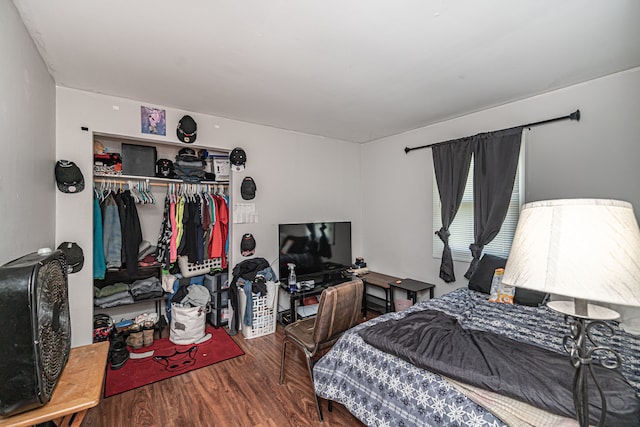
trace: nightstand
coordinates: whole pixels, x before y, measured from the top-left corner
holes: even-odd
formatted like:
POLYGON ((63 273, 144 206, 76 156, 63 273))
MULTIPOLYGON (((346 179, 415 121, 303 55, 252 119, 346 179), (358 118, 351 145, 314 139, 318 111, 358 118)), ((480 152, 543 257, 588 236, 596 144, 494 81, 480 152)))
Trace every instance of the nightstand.
MULTIPOLYGON (((406 291, 407 299, 411 299, 414 305, 417 300, 417 293, 422 291, 429 290, 430 294, 430 299, 434 299, 434 294, 435 284, 433 284, 416 280, 414 279, 406 278, 401 280, 397 279, 397 280, 388 282, 390 289, 392 300, 393 298, 393 289, 401 289, 406 291)), ((395 303, 394 305, 394 311, 395 309, 395 303)))

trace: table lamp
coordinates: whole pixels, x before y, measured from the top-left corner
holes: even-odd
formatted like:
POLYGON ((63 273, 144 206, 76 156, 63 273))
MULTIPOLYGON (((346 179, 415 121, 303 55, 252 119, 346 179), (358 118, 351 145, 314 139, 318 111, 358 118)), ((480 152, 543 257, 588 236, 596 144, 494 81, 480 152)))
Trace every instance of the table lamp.
MULTIPOLYGON (((610 309, 592 304, 587 301, 634 306, 640 306, 640 232, 631 204, 623 201, 598 199, 566 199, 528 203, 523 206, 502 282, 508 285, 574 298, 573 301, 552 301, 547 304, 550 308, 565 315, 565 319, 570 327, 570 334, 564 337, 563 344, 569 354, 572 366, 576 369, 573 381, 573 392, 577 419, 581 426, 589 426, 589 407, 587 389, 587 378, 590 363, 597 363, 591 356, 598 357, 603 366, 612 369, 619 367, 621 362, 620 356, 613 350, 591 341, 590 331, 593 326, 607 328, 613 335, 613 329, 602 321, 618 319, 618 313, 610 309), (605 360, 605 355, 612 356, 605 360)), ((606 402, 600 389, 603 402, 600 422, 604 422, 606 415, 606 402)))

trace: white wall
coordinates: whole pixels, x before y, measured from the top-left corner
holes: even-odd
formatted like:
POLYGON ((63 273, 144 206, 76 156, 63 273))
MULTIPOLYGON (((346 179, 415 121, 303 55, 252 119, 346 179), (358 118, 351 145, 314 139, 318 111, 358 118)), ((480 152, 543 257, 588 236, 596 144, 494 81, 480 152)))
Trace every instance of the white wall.
POLYGON ((210 116, 167 108, 167 137, 144 135, 140 129, 140 105, 162 107, 162 106, 65 88, 57 88, 57 123, 56 142, 57 157, 75 161, 83 171, 88 184, 87 191, 72 195, 59 193, 57 197, 56 240, 76 241, 84 248, 86 261, 83 270, 70 276, 70 294, 73 346, 90 343, 92 327, 92 202, 91 181, 94 132, 120 135, 127 137, 173 141, 179 149, 186 145, 178 141, 175 132, 178 120, 185 114, 191 114, 198 124, 197 145, 229 150, 237 146, 244 148, 248 157, 246 170, 233 176, 232 195, 234 202, 243 202, 239 190, 242 178, 248 175, 253 177, 257 185, 255 202, 259 216, 259 223, 232 225, 232 251, 230 265, 234 265, 243 259, 239 253, 239 238, 243 233, 252 232, 257 240, 256 255, 274 263, 278 255, 277 224, 285 222, 348 220, 353 222, 353 256, 362 253, 362 237, 360 187, 360 165, 361 145, 210 116), (88 127, 90 131, 81 131, 82 126, 88 127))
POLYGON ((587 197, 610 198, 626 200, 634 204, 636 216, 640 218, 640 193, 637 188, 640 178, 640 69, 634 69, 564 89, 476 113, 364 145, 362 158, 363 206, 363 243, 365 260, 371 269, 393 275, 424 280, 436 284, 436 296, 467 284, 464 274, 468 264, 455 262, 456 283, 447 284, 438 277, 440 260, 432 258, 432 189, 433 171, 431 149, 424 149, 404 154, 404 146, 413 147, 566 115, 580 108, 582 115, 580 122, 564 121, 533 128, 527 135, 525 197, 527 202, 546 199, 587 197))
POLYGON ((0 178, 0 239, 0 265, 42 247, 52 247, 55 242, 55 195, 56 189, 54 176, 55 156, 55 86, 13 3, 9 1, 1 1, 0 6, 0 89, 0 178))

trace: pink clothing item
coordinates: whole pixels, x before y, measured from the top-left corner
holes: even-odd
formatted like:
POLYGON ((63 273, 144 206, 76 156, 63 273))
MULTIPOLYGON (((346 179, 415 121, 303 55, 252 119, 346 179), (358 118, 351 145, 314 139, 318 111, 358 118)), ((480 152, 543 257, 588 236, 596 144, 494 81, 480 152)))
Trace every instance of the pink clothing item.
POLYGON ((210 258, 223 258, 224 254, 224 249, 222 233, 222 223, 220 213, 220 207, 221 201, 219 197, 215 196, 213 198, 215 205, 215 216, 216 220, 213 227, 212 234, 209 245, 209 252, 210 258))
POLYGON ((177 234, 175 212, 176 205, 175 202, 170 202, 170 216, 171 230, 172 230, 171 234, 170 243, 170 262, 172 263, 177 260, 177 243, 176 245, 177 234))

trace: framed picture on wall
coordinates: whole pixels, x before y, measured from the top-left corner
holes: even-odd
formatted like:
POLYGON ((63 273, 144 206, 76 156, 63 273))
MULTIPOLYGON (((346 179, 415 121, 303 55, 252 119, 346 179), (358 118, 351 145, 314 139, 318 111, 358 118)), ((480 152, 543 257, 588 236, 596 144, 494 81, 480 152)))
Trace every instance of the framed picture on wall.
POLYGON ((151 107, 141 106, 141 125, 142 133, 166 136, 166 123, 165 118, 166 114, 164 109, 159 109, 151 107))

